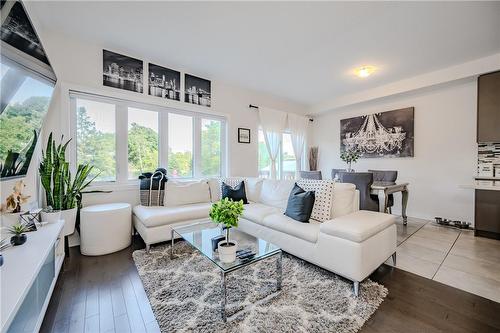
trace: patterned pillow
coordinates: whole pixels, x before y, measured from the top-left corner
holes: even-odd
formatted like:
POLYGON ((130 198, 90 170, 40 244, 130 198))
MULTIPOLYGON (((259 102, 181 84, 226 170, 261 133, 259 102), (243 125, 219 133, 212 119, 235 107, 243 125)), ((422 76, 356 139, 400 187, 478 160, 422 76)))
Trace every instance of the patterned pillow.
POLYGON ((322 180, 304 179, 300 179, 295 183, 306 191, 315 191, 315 199, 314 206, 312 211, 311 218, 320 222, 326 221, 330 219, 333 200, 333 193, 335 182, 332 180, 322 180))
POLYGON ((241 183, 241 182, 247 180, 243 177, 225 177, 221 178, 214 178, 210 180, 209 179, 209 183, 211 194, 211 202, 215 202, 220 200, 222 196, 222 184, 224 183, 234 188, 236 186, 241 183))

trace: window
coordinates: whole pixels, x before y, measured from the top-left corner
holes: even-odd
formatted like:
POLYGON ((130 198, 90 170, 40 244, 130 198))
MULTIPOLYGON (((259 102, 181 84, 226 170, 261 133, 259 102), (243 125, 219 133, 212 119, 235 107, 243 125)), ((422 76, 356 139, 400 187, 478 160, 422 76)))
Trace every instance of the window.
POLYGON ((258 130, 258 159, 259 173, 259 177, 264 178, 270 178, 271 162, 265 141, 264 134, 262 130, 258 130))
POLYGON ((114 181, 123 183, 136 180, 141 173, 152 172, 159 167, 165 167, 170 178, 194 178, 224 176, 225 172, 226 145, 226 122, 224 118, 205 114, 177 110, 165 107, 73 92, 70 95, 72 113, 73 135, 77 139, 72 144, 72 160, 75 164, 88 163, 95 166, 96 171, 100 172, 97 181, 114 181))
POLYGON ((188 178, 193 176, 193 121, 192 117, 171 113, 169 113, 168 118, 168 175, 173 178, 188 178))
POLYGON ((134 108, 128 108, 128 179, 137 179, 140 174, 146 172, 150 172, 154 170, 158 167, 158 119, 158 114, 157 112, 134 108))
POLYGON ((77 118, 77 156, 79 164, 88 163, 94 166, 96 172, 100 172, 95 181, 112 181, 116 180, 116 156, 115 105, 91 100, 80 99, 76 100, 77 118))
MULTIPOLYGON (((296 171, 296 158, 294 152, 290 133, 283 133, 280 149, 276 163, 277 169, 277 178, 282 179, 294 179, 296 171)), ((264 137, 263 131, 259 128, 258 139, 258 157, 259 177, 266 178, 270 178, 271 164, 264 137)))
POLYGON ((296 160, 292 145, 291 136, 289 133, 283 133, 282 137, 281 156, 280 171, 281 179, 295 179, 296 167, 296 160))
POLYGON ((24 176, 28 169, 39 132, 51 98, 54 87, 54 83, 4 56, 3 51, 0 64, 1 84, 0 102, 0 178, 24 176))

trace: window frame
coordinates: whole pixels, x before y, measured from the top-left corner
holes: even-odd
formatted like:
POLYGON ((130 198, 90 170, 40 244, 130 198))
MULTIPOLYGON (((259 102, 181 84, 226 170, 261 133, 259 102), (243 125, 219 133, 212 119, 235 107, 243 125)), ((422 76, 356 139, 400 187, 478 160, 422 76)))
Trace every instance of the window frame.
MULTIPOLYGON (((286 130, 281 133, 281 138, 279 147, 278 160, 276 161, 277 171, 276 169, 277 175, 277 179, 282 180, 283 180, 283 164, 284 160, 283 155, 283 136, 286 134, 291 134, 291 132, 287 130, 286 130)), ((304 142, 304 146, 303 153, 301 159, 301 169, 305 169, 306 165, 306 155, 307 139, 305 143, 304 142)), ((260 177, 259 160, 259 156, 258 154, 257 164, 258 172, 258 173, 260 177)), ((258 132, 263 131, 262 127, 259 126, 258 131, 258 132)), ((259 134, 260 133, 257 133, 257 139, 259 134)), ((297 157, 295 155, 295 162, 297 157)))
MULTIPOLYGON (((116 181, 96 181, 91 184, 95 186, 108 185, 134 185, 138 183, 138 180, 128 179, 128 108, 130 107, 158 113, 158 164, 168 169, 168 117, 169 113, 177 114, 192 117, 193 125, 193 177, 175 178, 178 179, 190 179, 209 178, 201 175, 201 123, 202 119, 216 120, 221 122, 221 155, 220 176, 224 177, 227 173, 227 118, 223 116, 156 105, 145 102, 139 102, 117 98, 88 93, 80 92, 69 90, 70 110, 70 134, 72 138, 76 138, 77 128, 76 99, 83 99, 106 103, 110 103, 115 105, 115 127, 116 131, 115 135, 116 159, 116 181)), ((78 161, 77 156, 77 144, 76 139, 71 141, 70 148, 70 161, 72 172, 76 171, 78 161)))

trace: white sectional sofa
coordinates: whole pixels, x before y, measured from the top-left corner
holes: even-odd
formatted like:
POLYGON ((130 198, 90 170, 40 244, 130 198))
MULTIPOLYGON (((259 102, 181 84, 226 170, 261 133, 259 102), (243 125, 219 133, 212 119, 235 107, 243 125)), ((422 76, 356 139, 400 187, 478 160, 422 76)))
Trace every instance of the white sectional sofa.
MULTIPOLYGON (((289 253, 353 281, 354 285, 354 294, 358 294, 359 284, 379 266, 392 255, 395 261, 396 241, 396 232, 395 219, 392 215, 368 211, 359 211, 359 195, 353 184, 335 183, 330 196, 322 197, 332 201, 324 222, 312 220, 308 223, 298 222, 284 215, 289 194, 296 181, 286 180, 280 181, 256 178, 244 178, 248 201, 238 228, 247 233, 274 243, 289 253)), ((182 182, 168 181, 166 186, 165 201, 166 206, 154 207, 137 206, 133 208, 133 221, 135 228, 145 241, 148 252, 151 244, 170 240, 172 225, 185 222, 191 223, 195 220, 207 218, 212 202, 220 200, 220 179, 210 179, 200 181, 182 182)), ((230 178, 224 180, 230 184, 237 184, 243 178, 230 178)), ((314 181, 309 187, 319 184, 323 192, 322 182, 330 181, 314 181)), ((322 200, 323 209, 327 200, 322 200)))

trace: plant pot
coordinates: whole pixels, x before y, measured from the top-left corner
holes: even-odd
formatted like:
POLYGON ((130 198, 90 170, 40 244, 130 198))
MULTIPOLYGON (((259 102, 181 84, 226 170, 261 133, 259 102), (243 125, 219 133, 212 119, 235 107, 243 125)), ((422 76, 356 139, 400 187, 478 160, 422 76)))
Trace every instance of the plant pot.
POLYGON ((61 211, 61 219, 65 221, 64 227, 63 230, 65 236, 69 235, 74 233, 77 213, 77 209, 76 207, 71 209, 61 211))
POLYGON ((21 219, 20 215, 24 213, 20 212, 18 213, 9 213, 1 215, 1 226, 7 228, 19 223, 21 219))
POLYGON ((22 234, 20 235, 15 235, 11 237, 10 242, 13 246, 16 246, 21 245, 25 243, 27 239, 27 235, 26 234, 22 234))
POLYGON ((56 222, 60 220, 65 220, 64 229, 64 236, 69 235, 74 233, 77 213, 77 207, 71 209, 51 212, 41 212, 42 221, 52 223, 56 222))
POLYGON ((237 244, 235 241, 229 241, 229 243, 228 244, 225 240, 218 243, 218 251, 220 260, 224 263, 231 263, 235 261, 236 260, 236 256, 237 244))
POLYGON ((56 211, 48 212, 42 211, 41 214, 41 221, 43 222, 54 223, 59 221, 60 219, 61 221, 61 211, 56 211))

